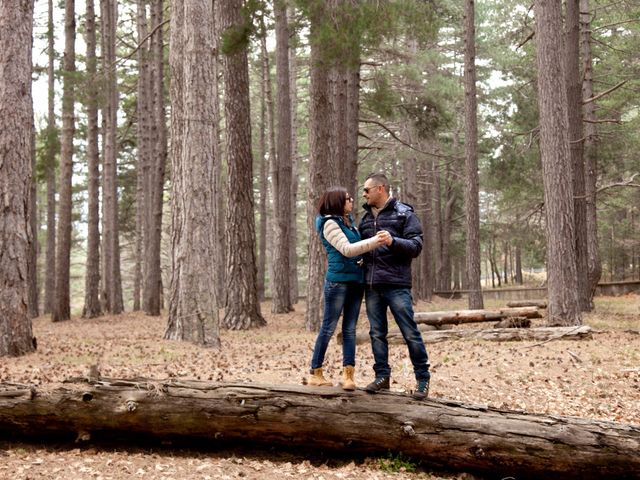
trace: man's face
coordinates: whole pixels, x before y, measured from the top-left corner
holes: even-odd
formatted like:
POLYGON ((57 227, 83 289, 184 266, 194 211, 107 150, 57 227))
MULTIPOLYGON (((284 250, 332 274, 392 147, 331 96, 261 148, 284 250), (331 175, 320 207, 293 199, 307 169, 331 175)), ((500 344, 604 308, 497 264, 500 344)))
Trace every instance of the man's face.
POLYGON ((378 208, 383 206, 386 200, 386 193, 383 186, 377 183, 373 179, 369 179, 365 181, 363 189, 363 197, 369 206, 374 206, 378 208))

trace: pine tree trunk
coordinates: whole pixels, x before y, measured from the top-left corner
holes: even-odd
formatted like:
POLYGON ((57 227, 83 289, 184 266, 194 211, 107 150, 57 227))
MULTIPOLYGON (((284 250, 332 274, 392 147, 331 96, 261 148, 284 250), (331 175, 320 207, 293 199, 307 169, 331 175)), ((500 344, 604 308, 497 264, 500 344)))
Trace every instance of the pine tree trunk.
POLYGON ((562 50, 557 47, 562 44, 562 19, 561 4, 552 0, 537 0, 535 5, 538 79, 538 99, 540 115, 540 146, 543 171, 544 197, 546 212, 548 290, 549 309, 548 314, 549 325, 580 325, 581 321, 577 291, 578 287, 575 257, 575 248, 573 190, 568 135, 567 100, 564 79, 562 50))
MULTIPOLYGON (((30 223, 30 228, 31 232, 29 249, 28 264, 28 309, 30 318, 36 318, 39 314, 39 302, 38 267, 39 242, 38 240, 39 224, 37 204, 37 183, 34 175, 31 179, 29 191, 29 212, 28 216, 30 223)), ((36 158, 35 135, 32 135, 31 142, 31 171, 36 172, 36 158)), ((32 124, 31 132, 35 132, 35 126, 32 124)))
POLYGON ((588 277, 588 256, 585 189, 585 176, 583 154, 582 76, 580 70, 580 19, 579 0, 566 0, 565 29, 565 48, 566 79, 568 111, 568 132, 570 144, 570 157, 572 168, 572 174, 574 210, 576 266, 578 289, 578 300, 581 311, 587 311, 591 309, 590 288, 588 277))
POLYGON ((0 187, 3 209, 0 218, 0 304, 0 357, 24 355, 36 350, 32 335, 32 324, 28 309, 28 293, 27 273, 31 242, 34 241, 30 223, 28 203, 32 178, 32 149, 34 134, 31 86, 32 58, 31 49, 33 22, 33 2, 29 0, 5 0, 0 7, 0 53, 0 141, 0 187))
MULTIPOLYGON (((584 161, 586 220, 587 255, 589 295, 589 308, 593 309, 593 297, 598 283, 602 275, 602 271, 597 228, 597 211, 596 207, 597 197, 596 189, 597 173, 597 150, 596 109, 595 102, 591 101, 584 104, 584 118, 586 122, 584 126, 584 161)), ((580 4, 582 40, 581 45, 583 64, 583 71, 582 94, 583 101, 593 97, 593 62, 591 50, 591 14, 588 0, 581 0, 580 4)))
POLYGON ((521 247, 518 245, 516 245, 515 250, 515 282, 519 285, 523 285, 522 261, 521 247))
POLYGON ((465 168, 466 172, 465 203, 467 220, 466 225, 466 252, 469 295, 468 296, 468 305, 470 309, 480 309, 484 306, 481 287, 479 202, 479 185, 477 147, 477 105, 475 55, 475 17, 474 0, 465 0, 464 9, 464 64, 465 116, 465 168))
POLYGON ((75 63, 75 0, 65 1, 65 46, 63 66, 62 125, 59 182, 59 200, 56 263, 56 280, 54 309, 52 317, 53 321, 61 321, 70 319, 70 268, 72 213, 73 142, 75 130, 74 103, 75 91, 74 81, 75 63))
POLYGON ((141 301, 144 279, 144 270, 150 225, 150 168, 152 152, 151 123, 151 84, 149 58, 150 42, 147 38, 149 30, 147 18, 147 0, 137 0, 137 38, 139 46, 137 52, 138 75, 137 94, 137 163, 136 172, 137 176, 136 195, 136 231, 135 250, 136 264, 134 274, 133 311, 141 310, 141 301))
POLYGON ((100 244, 99 221, 99 167, 98 132, 98 100, 96 45, 96 28, 94 0, 86 0, 85 26, 86 49, 87 59, 87 150, 88 188, 87 195, 88 199, 87 214, 87 250, 85 280, 85 296, 82 317, 87 318, 94 318, 102 314, 99 296, 100 278, 100 255, 99 248, 100 244))
POLYGON ((144 284, 143 309, 148 315, 159 316, 162 308, 161 249, 163 194, 167 150, 164 97, 164 61, 163 32, 162 27, 155 28, 163 23, 163 7, 162 0, 154 0, 151 5, 151 23, 155 31, 151 37, 150 56, 150 116, 153 126, 151 153, 149 165, 149 188, 145 196, 148 200, 148 227, 145 252, 144 284))
MULTIPOLYGON (((268 79, 267 62, 263 55, 266 50, 266 43, 261 50, 260 101, 259 146, 260 155, 259 160, 259 209, 257 267, 257 285, 258 299, 261 301, 265 300, 266 280, 267 235, 268 171, 267 145, 266 132, 268 128, 266 118, 267 112, 266 99, 266 86, 268 79)), ((266 42, 266 39, 261 38, 261 42, 266 42)), ((263 31, 263 37, 267 34, 263 31)))
POLYGON ((56 181, 55 177, 56 169, 57 138, 58 134, 55 123, 55 69, 55 55, 53 9, 53 0, 48 0, 48 28, 47 32, 48 52, 48 67, 47 71, 48 81, 47 147, 46 152, 46 180, 47 222, 45 269, 45 289, 44 314, 52 313, 54 307, 55 281, 56 215, 56 205, 55 201, 56 189, 56 181))
MULTIPOLYGON (((291 291, 290 297, 293 304, 298 303, 299 291, 299 284, 297 270, 298 265, 297 250, 298 229, 297 226, 297 206, 299 179, 298 178, 298 164, 297 107, 298 103, 297 92, 297 62, 295 46, 295 40, 290 44, 289 53, 289 61, 291 105, 291 124, 292 122, 291 135, 292 169, 291 204, 291 234, 292 244, 290 250, 290 258, 289 262, 290 272, 290 279, 289 283, 291 291)), ((289 18, 295 18, 295 9, 289 4, 288 11, 289 18)), ((296 32, 292 32, 295 37, 296 32)))
MULTIPOLYGON (((424 227, 424 241, 423 252, 419 260, 421 264, 422 280, 422 287, 421 298, 427 301, 431 301, 434 288, 434 227, 433 195, 432 190, 433 158, 427 158, 424 166, 419 167, 425 171, 421 176, 419 197, 423 206, 422 211, 421 222, 424 227)), ((424 148, 425 143, 422 143, 420 148, 424 148)))
MULTIPOLYGON (((264 97, 266 117, 266 125, 268 152, 267 161, 265 168, 271 181, 271 189, 273 202, 274 181, 276 174, 276 160, 277 154, 276 145, 275 112, 272 83, 271 78, 271 69, 266 41, 267 39, 267 31, 263 16, 261 18, 261 26, 264 33, 260 38, 261 46, 262 74, 265 90, 265 97, 264 97)), ((267 190, 266 194, 267 202, 266 213, 265 248, 271 258, 273 254, 273 248, 274 226, 273 221, 268 221, 273 219, 273 215, 269 215, 269 184, 267 184, 267 190)), ((265 262, 265 292, 268 284, 271 295, 274 293, 273 262, 265 262)), ((273 205, 271 210, 273 213, 273 205)))
POLYGON ((291 110, 289 62, 289 30, 285 3, 277 0, 274 4, 274 10, 276 30, 276 64, 278 89, 277 94, 278 109, 277 110, 278 120, 276 164, 273 185, 274 211, 275 227, 273 265, 273 288, 272 313, 286 313, 293 310, 291 298, 289 261, 292 242, 291 231, 292 216, 291 207, 292 162, 291 141, 291 110))
MULTIPOLYGON (((214 234, 214 252, 216 283, 217 304, 219 308, 224 308, 226 296, 226 212, 228 207, 227 202, 227 184, 224 175, 224 162, 225 156, 223 152, 220 131, 221 113, 219 80, 213 83, 214 126, 216 143, 216 154, 214 160, 214 220, 216 227, 214 234)), ((215 79, 220 79, 219 35, 215 34, 213 40, 215 61, 213 70, 215 79)), ((219 14, 220 2, 214 0, 214 31, 219 33, 219 14)))
POLYGON ((346 128, 347 140, 345 162, 345 171, 344 175, 345 186, 351 195, 356 199, 354 202, 354 210, 357 210, 359 195, 358 176, 358 140, 359 126, 360 78, 360 54, 358 50, 357 55, 354 51, 354 57, 347 66, 347 109, 346 128))
MULTIPOLYGON (((244 329, 262 326, 267 324, 261 314, 256 290, 255 239, 251 137, 248 66, 246 45, 233 45, 230 51, 223 52, 224 63, 223 74, 225 89, 225 115, 227 122, 228 183, 229 187, 228 195, 229 207, 227 214, 227 299, 223 324, 229 329, 244 329)), ((244 22, 241 10, 242 0, 223 0, 220 5, 221 19, 221 29, 223 33, 240 28, 244 22)))
POLYGON ((116 46, 117 0, 101 0, 101 7, 103 58, 103 73, 105 77, 105 102, 103 110, 104 122, 103 140, 104 144, 103 189, 104 216, 103 243, 104 280, 103 285, 106 292, 106 311, 113 314, 120 314, 124 309, 123 304, 120 265, 117 182, 117 120, 118 98, 116 67, 116 46))
POLYGON ((310 21, 310 70, 309 141, 310 145, 307 205, 307 224, 309 233, 307 301, 305 321, 305 328, 310 331, 317 331, 321 325, 323 298, 323 286, 326 269, 326 256, 315 227, 315 218, 317 214, 317 203, 320 196, 330 185, 330 131, 331 113, 329 103, 329 71, 326 48, 319 35, 325 20, 326 11, 322 3, 313 4, 310 21))
POLYGON ((172 213, 173 234, 172 241, 172 272, 168 322, 165 339, 184 340, 212 347, 219 347, 219 323, 215 266, 211 260, 214 256, 214 215, 213 169, 217 146, 216 132, 212 126, 215 122, 214 91, 216 58, 214 48, 213 3, 194 0, 181 1, 172 2, 170 50, 171 85, 172 213))
POLYGON ((432 164, 432 182, 433 187, 432 191, 433 199, 433 233, 435 258, 434 259, 436 289, 446 291, 447 287, 443 285, 442 277, 443 273, 442 253, 443 249, 442 230, 443 230, 442 207, 441 176, 442 169, 440 160, 437 157, 432 164))

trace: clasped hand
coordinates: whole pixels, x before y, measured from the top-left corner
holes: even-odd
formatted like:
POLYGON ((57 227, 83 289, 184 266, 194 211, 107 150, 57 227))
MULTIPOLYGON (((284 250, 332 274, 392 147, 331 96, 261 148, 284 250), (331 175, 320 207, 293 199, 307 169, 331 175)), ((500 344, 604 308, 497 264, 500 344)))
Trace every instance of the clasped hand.
POLYGON ((376 233, 376 236, 378 240, 378 245, 380 246, 385 245, 390 246, 393 241, 393 239, 391 235, 388 231, 384 230, 381 230, 376 233))

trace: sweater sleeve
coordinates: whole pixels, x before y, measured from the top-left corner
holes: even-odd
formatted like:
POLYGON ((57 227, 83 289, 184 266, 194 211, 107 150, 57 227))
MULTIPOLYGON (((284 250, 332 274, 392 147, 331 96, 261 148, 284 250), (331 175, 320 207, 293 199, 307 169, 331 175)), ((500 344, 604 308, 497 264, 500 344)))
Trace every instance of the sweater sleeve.
POLYGON ((372 237, 368 239, 359 241, 351 244, 348 239, 336 221, 332 220, 329 220, 325 222, 323 229, 323 234, 326 240, 343 255, 346 257, 354 257, 378 248, 377 237, 372 237))

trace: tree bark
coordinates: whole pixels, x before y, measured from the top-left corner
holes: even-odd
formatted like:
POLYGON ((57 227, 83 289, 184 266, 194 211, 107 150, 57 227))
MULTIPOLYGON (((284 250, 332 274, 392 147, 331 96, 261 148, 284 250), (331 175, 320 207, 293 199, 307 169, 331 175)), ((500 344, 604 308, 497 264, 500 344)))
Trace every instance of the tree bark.
POLYGON ((565 29, 565 60, 566 64, 565 79, 567 92, 569 152, 572 169, 575 241, 575 256, 577 276, 578 301, 581 311, 588 311, 592 309, 588 271, 588 256, 585 189, 585 174, 583 156, 583 141, 582 78, 580 67, 580 17, 579 0, 566 0, 565 29))
POLYGON ((150 171, 153 153, 152 138, 152 90, 150 68, 150 43, 147 37, 149 30, 147 14, 148 0, 137 0, 137 10, 136 14, 138 48, 137 53, 138 76, 137 83, 137 164, 136 169, 137 179, 136 202, 136 238, 135 251, 136 263, 134 275, 133 311, 141 310, 146 262, 146 252, 149 247, 150 213, 150 200, 151 192, 150 171))
POLYGON ((256 285, 254 200, 253 202, 253 165, 251 149, 251 136, 247 48, 243 38, 231 40, 239 31, 244 29, 248 20, 242 13, 242 0, 224 0, 220 2, 221 24, 221 31, 230 44, 223 53, 223 74, 225 89, 225 116, 227 123, 228 184, 227 239, 227 297, 223 325, 230 329, 245 329, 262 326, 267 324, 260 311, 256 285))
POLYGON ((578 325, 582 323, 577 292, 578 288, 575 255, 575 241, 572 173, 567 132, 567 100, 564 79, 562 51, 558 46, 562 44, 562 20, 561 3, 551 0, 538 0, 535 4, 538 80, 538 99, 540 115, 540 150, 543 169, 544 197, 546 214, 549 320, 551 325, 578 325))
MULTIPOLYGON (((259 202, 258 213, 259 217, 258 230, 257 269, 257 286, 258 298, 261 302, 265 299, 266 291, 267 224, 268 200, 268 186, 269 170, 267 150, 267 97, 266 93, 267 89, 268 77, 268 60, 265 56, 266 52, 266 28, 263 29, 260 41, 261 42, 260 97, 259 149, 260 154, 259 161, 259 202)), ((264 28, 265 24, 263 20, 261 24, 264 28)))
POLYGON ((151 140, 147 187, 145 198, 148 204, 146 210, 148 226, 144 252, 144 283, 142 307, 146 314, 159 317, 162 307, 161 248, 163 198, 166 162, 167 158, 166 120, 164 100, 164 50, 163 31, 162 27, 156 28, 163 24, 163 0, 153 0, 151 4, 151 22, 154 34, 150 37, 149 60, 149 102, 148 106, 152 127, 152 133, 151 140))
POLYGON ((276 71, 278 82, 277 100, 278 106, 277 113, 278 117, 277 144, 273 182, 274 215, 275 223, 272 294, 272 313, 286 313, 293 310, 291 298, 289 259, 293 241, 291 234, 292 213, 291 206, 292 165, 291 134, 292 125, 291 116, 291 109, 289 61, 289 30, 285 0, 274 1, 274 10, 276 30, 276 71))
MULTIPOLYGON (((292 218, 291 223, 291 236, 293 244, 290 249, 290 262, 289 260, 290 274, 291 300, 294 305, 298 302, 299 290, 299 285, 297 269, 298 265, 297 250, 298 229, 297 226, 297 206, 299 179, 298 178, 298 143, 297 126, 298 122, 297 109, 298 102, 297 91, 297 61, 296 52, 297 34, 293 30, 289 51, 290 92, 291 96, 291 124, 292 122, 291 135, 292 168, 291 205, 292 218)), ((288 11, 289 18, 295 18, 295 8, 289 4, 288 11)))
POLYGON ((477 106, 475 56, 475 23, 474 0, 465 0, 464 9, 464 57, 465 123, 465 168, 466 172, 465 203, 467 219, 466 226, 466 246, 467 274, 469 295, 468 296, 468 305, 470 309, 480 309, 484 307, 481 286, 480 247, 479 196, 479 183, 477 149, 477 106))
POLYGON ((75 130, 74 102, 75 98, 75 37, 76 33, 75 14, 75 0, 65 1, 65 47, 63 61, 62 125, 59 182, 59 202, 57 230, 56 275, 55 299, 52 320, 56 322, 70 319, 70 265, 72 222, 72 186, 73 164, 73 142, 75 130))
POLYGON ((103 116, 104 120, 103 143, 103 213, 104 217, 103 222, 103 280, 105 310, 112 314, 119 314, 124 310, 121 280, 118 211, 117 158, 117 127, 118 93, 116 63, 116 38, 117 12, 117 0, 101 0, 102 42, 103 73, 105 82, 103 116))
POLYGON ((373 455, 388 453, 401 454, 437 468, 468 471, 491 476, 526 478, 633 478, 640 467, 640 426, 572 417, 550 416, 511 411, 441 399, 414 401, 409 396, 397 393, 367 394, 363 391, 345 392, 338 388, 324 388, 321 396, 317 388, 302 386, 215 384, 192 381, 134 381, 105 379, 92 385, 72 384, 41 391, 33 387, 2 386, 3 393, 0 397, 0 430, 39 439, 44 434, 62 434, 70 438, 83 434, 97 440, 114 436, 127 439, 143 436, 164 440, 191 438, 225 443, 241 443, 304 447, 343 452, 346 444, 350 453, 373 455))
POLYGON ((47 126, 46 169, 47 226, 45 268, 45 288, 44 313, 48 314, 53 312, 55 297, 55 282, 56 278, 55 269, 56 234, 56 202, 55 198, 56 192, 56 156, 59 149, 58 135, 55 117, 55 43, 54 39, 53 0, 48 0, 48 27, 47 32, 48 52, 48 67, 47 71, 48 81, 48 103, 47 126))
POLYGON ((34 233, 29 226, 29 201, 32 176, 33 115, 31 83, 32 62, 33 2, 29 0, 6 0, 0 6, 0 47, 0 190, 2 197, 2 213, 0 217, 0 357, 24 355, 36 350, 32 332, 32 324, 28 309, 28 258, 34 233))
MULTIPOLYGON (((597 190, 596 186, 597 178, 597 149, 596 108, 595 102, 591 101, 583 105, 583 113, 585 122, 584 129, 584 159, 586 222, 588 280, 589 286, 589 307, 593 309, 593 298, 598 283, 602 274, 602 270, 597 227, 597 190)), ((593 97, 593 60, 591 50, 591 13, 588 0, 581 0, 580 6, 581 18, 581 30, 582 34, 581 45, 583 65, 582 98, 585 100, 593 97)))
POLYGON ((172 249, 172 271, 168 322, 165 339, 184 340, 216 348, 220 346, 215 266, 211 260, 214 256, 214 212, 213 171, 216 152, 215 115, 213 99, 215 54, 214 50, 213 3, 188 0, 172 3, 170 63, 172 78, 171 88, 172 112, 172 220, 173 226, 172 249))
POLYGON ((309 95, 310 99, 309 114, 309 140, 310 146, 308 184, 312 187, 307 189, 307 225, 309 234, 307 300, 305 320, 305 328, 310 331, 317 331, 321 325, 323 298, 323 286, 326 269, 326 256, 315 227, 315 218, 318 212, 317 203, 321 194, 329 187, 331 175, 329 171, 330 159, 330 125, 331 115, 329 97, 329 68, 326 49, 321 37, 322 26, 326 21, 326 8, 322 2, 313 3, 310 18, 310 80, 309 95))
POLYGON ((96 28, 94 0, 86 0, 85 33, 87 51, 87 167, 88 171, 87 240, 87 250, 85 280, 85 297, 82 318, 94 318, 102 315, 99 295, 100 283, 100 243, 99 220, 99 184, 100 176, 99 172, 98 119, 98 101, 99 91, 97 81, 96 36, 96 28))

